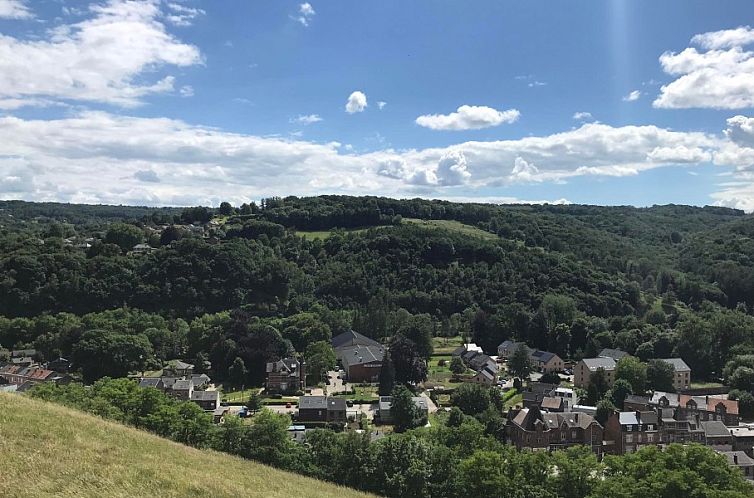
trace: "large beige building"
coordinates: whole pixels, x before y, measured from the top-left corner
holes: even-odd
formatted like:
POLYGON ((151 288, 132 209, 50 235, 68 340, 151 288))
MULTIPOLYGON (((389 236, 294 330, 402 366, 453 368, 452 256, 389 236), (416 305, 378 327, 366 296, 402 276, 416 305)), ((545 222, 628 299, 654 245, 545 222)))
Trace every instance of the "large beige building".
POLYGON ((582 388, 587 388, 590 383, 592 375, 600 368, 604 369, 608 385, 612 386, 615 379, 616 362, 613 358, 605 357, 600 358, 590 358, 582 359, 576 366, 574 370, 574 386, 582 388))

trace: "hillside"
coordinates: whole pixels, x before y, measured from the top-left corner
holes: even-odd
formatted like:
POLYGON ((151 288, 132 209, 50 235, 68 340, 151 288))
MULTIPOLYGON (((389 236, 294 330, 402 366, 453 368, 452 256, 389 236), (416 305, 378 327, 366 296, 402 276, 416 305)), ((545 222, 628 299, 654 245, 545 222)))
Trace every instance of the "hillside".
POLYGON ((4 461, 0 483, 0 496, 57 497, 240 497, 332 497, 347 498, 367 495, 212 451, 203 451, 183 446, 149 434, 60 406, 19 396, 0 393, 0 452, 4 461))

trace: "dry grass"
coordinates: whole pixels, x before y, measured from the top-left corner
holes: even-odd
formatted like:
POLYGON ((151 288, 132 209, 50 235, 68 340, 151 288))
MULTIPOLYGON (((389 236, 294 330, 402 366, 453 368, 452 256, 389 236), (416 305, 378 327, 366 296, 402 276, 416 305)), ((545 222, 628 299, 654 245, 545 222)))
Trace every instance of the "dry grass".
POLYGON ((132 497, 295 497, 364 497, 368 495, 322 482, 287 473, 259 464, 216 452, 193 449, 138 430, 107 421, 81 412, 17 395, 0 394, 0 454, 3 458, 0 473, 0 496, 49 497, 95 497, 99 498, 132 497))

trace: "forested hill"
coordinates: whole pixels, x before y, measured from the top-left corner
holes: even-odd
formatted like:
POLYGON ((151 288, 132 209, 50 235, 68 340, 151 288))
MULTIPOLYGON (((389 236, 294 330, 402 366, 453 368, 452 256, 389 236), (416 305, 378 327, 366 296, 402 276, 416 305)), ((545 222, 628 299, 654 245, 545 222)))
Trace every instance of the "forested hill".
MULTIPOLYGON (((754 218, 736 210, 715 207, 659 206, 648 208, 583 206, 470 204, 366 197, 325 196, 308 198, 272 198, 236 207, 165 209, 0 202, 0 315, 0 346, 33 345, 48 355, 73 353, 83 334, 93 329, 145 336, 148 358, 173 355, 210 357, 219 368, 238 357, 255 364, 290 347, 300 352, 312 342, 351 327, 378 339, 407 327, 435 335, 464 333, 490 351, 504 338, 516 338, 574 359, 603 347, 618 347, 645 358, 681 355, 701 377, 718 377, 731 356, 754 353, 754 264, 754 218), (268 351, 249 345, 249 329, 267 338, 268 351), (120 318, 105 318, 101 312, 119 308, 120 318), (132 253, 139 242, 154 248, 132 253)), ((260 374, 251 366, 249 376, 260 374)))

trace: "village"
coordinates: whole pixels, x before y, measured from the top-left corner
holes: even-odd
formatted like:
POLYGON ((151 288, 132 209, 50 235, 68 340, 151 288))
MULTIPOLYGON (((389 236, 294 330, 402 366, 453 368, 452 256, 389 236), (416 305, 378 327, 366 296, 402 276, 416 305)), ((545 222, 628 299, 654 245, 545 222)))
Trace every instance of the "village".
MULTIPOLYGON (((522 342, 505 341, 498 346, 496 355, 488 355, 472 342, 449 347, 449 341, 436 338, 439 346, 430 360, 430 375, 412 398, 417 412, 429 427, 452 409, 451 394, 459 385, 473 384, 492 389, 504 400, 505 441, 520 450, 551 451, 577 446, 587 446, 598 457, 631 453, 647 446, 661 447, 673 443, 696 443, 708 446, 726 457, 731 466, 739 468, 747 480, 754 480, 754 424, 740 419, 737 400, 728 399, 725 387, 691 388, 692 372, 681 358, 661 359, 673 369, 672 392, 655 391, 626 395, 621 406, 600 415, 598 407, 588 403, 588 392, 599 382, 610 388, 616 383, 616 367, 629 354, 616 349, 603 349, 595 358, 584 358, 577 362, 564 361, 555 353, 532 349, 522 342), (531 372, 521 380, 511 374, 511 361, 523 351, 526 355, 531 372)), ((223 424, 228 416, 250 420, 262 408, 290 416, 291 422, 288 432, 294 441, 304 442, 308 431, 321 428, 369 433, 373 441, 393 432, 392 397, 379 394, 378 387, 386 348, 379 342, 350 330, 331 339, 338 366, 315 385, 307 385, 306 361, 289 356, 266 364, 266 384, 261 388, 241 389, 240 394, 215 385, 208 374, 196 372, 195 365, 179 360, 170 361, 155 375, 132 375, 140 387, 156 389, 178 400, 193 402, 212 417, 215 424, 223 424)), ((5 351, 8 361, 0 365, 0 391, 22 394, 40 383, 65 384, 79 380, 70 372, 71 362, 63 358, 41 364, 35 361, 36 350, 5 351)))

